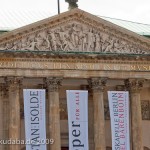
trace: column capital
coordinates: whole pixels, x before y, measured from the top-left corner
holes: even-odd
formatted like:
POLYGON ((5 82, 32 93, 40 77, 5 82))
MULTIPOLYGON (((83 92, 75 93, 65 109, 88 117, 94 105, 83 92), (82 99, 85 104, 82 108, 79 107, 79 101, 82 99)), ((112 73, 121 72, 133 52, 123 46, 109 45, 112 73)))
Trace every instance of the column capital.
POLYGON ((107 79, 109 78, 105 78, 99 77, 101 78, 92 78, 88 80, 89 85, 91 89, 95 91, 99 90, 103 92, 106 85, 107 79))
POLYGON ((146 80, 144 79, 126 79, 125 81, 125 85, 126 89, 132 92, 137 93, 135 92, 140 92, 141 88, 142 89, 144 81, 146 80))
POLYGON ((22 85, 23 77, 16 77, 10 76, 12 77, 6 77, 5 80, 6 84, 10 86, 13 86, 20 85, 18 86, 22 85))
POLYGON ((0 83, 0 90, 3 90, 3 87, 7 84, 3 83, 0 83))
POLYGON ((1 96, 5 96, 8 95, 8 89, 6 85, 6 83, 0 83, 0 86, 1 96))
POLYGON ((47 87, 50 92, 54 92, 58 91, 59 88, 62 84, 62 79, 64 78, 60 77, 49 77, 45 78, 45 81, 44 81, 47 87))
POLYGON ((4 91, 6 87, 6 83, 0 83, 0 91, 4 91))

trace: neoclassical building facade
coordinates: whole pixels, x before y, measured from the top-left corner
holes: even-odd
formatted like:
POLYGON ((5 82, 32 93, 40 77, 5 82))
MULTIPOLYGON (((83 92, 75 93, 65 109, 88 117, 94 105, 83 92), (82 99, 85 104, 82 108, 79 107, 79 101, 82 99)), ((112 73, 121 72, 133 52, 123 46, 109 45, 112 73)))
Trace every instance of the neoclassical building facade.
MULTIPOLYGON (((88 90, 89 94, 88 100, 89 106, 88 110, 89 122, 89 150, 100 150, 111 149, 111 132, 109 112, 107 92, 111 90, 129 91, 130 95, 130 140, 132 150, 150 149, 150 60, 150 39, 146 38, 128 30, 113 24, 100 18, 79 9, 72 10, 20 28, 1 35, 0 38, 0 118, 0 139, 25 139, 23 92, 23 89, 46 89, 46 132, 47 138, 54 139, 55 143, 47 145, 47 149, 54 150, 68 149, 68 122, 66 98, 66 90, 88 90)), ((25 145, 5 145, 0 145, 0 150, 20 150, 25 148, 25 145)))

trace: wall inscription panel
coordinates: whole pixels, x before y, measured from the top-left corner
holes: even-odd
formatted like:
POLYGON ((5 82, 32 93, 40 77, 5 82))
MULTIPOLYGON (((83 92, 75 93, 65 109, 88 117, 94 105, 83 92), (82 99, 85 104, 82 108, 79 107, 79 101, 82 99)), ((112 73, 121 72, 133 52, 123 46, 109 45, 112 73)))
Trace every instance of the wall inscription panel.
POLYGON ((150 70, 150 63, 146 62, 133 62, 127 61, 129 62, 121 61, 107 61, 103 60, 93 61, 88 61, 78 59, 74 60, 58 59, 21 59, 17 58, 19 59, 0 59, 0 68, 19 69, 35 69, 42 70, 40 69, 57 70, 95 70, 114 71, 139 71, 143 72, 144 71, 149 72, 150 70))

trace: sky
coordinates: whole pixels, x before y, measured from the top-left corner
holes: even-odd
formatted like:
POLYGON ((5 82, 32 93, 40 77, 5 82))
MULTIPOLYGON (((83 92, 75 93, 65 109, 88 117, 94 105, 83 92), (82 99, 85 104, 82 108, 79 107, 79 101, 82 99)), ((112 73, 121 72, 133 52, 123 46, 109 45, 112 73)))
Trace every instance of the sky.
MULTIPOLYGON (((147 24, 150 24, 150 0, 103 0, 78 0, 78 2, 79 8, 90 13, 95 14, 93 15, 103 16, 115 18, 136 22, 147 24)), ((45 12, 49 13, 51 17, 53 14, 57 14, 57 0, 1 0, 0 5, 0 12, 5 11, 3 12, 10 11, 17 11, 15 12, 24 11, 28 11, 45 12)), ((63 12, 68 10, 68 3, 65 2, 65 0, 60 0, 60 11, 63 12)))

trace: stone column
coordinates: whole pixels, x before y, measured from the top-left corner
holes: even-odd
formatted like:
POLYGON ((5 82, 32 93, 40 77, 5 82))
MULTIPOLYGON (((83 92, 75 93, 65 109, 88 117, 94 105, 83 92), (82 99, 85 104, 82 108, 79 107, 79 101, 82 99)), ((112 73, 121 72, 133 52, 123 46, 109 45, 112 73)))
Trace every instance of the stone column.
MULTIPOLYGON (((8 77, 7 76, 6 81, 8 87, 8 91, 9 107, 9 139, 16 140, 20 140, 20 101, 19 97, 20 91, 20 85, 22 81, 22 78, 18 77, 8 77)), ((9 148, 9 150, 20 150, 20 145, 16 144, 12 144, 12 146, 10 143, 9 148)))
MULTIPOLYGON (((38 84, 38 89, 46 89, 45 93, 46 91, 45 96, 46 96, 46 100, 45 104, 46 102, 46 108, 45 106, 46 112, 46 119, 45 117, 46 121, 46 138, 49 139, 49 131, 48 133, 49 129, 49 102, 47 98, 48 98, 48 90, 46 84, 45 83, 43 84, 38 84)), ((47 149, 49 149, 49 145, 47 145, 47 149)))
POLYGON ((89 85, 81 85, 80 88, 82 90, 88 90, 88 132, 89 136, 88 134, 89 142, 89 150, 94 150, 94 133, 93 135, 94 129, 94 124, 93 123, 94 119, 93 116, 94 118, 93 111, 93 97, 92 93, 93 95, 91 88, 89 88, 89 85))
MULTIPOLYGON (((1 134, 1 139, 5 140, 4 141, 8 139, 9 135, 8 137, 8 133, 9 117, 9 109, 8 94, 7 87, 5 83, 1 83, 0 86, 0 93, 1 91, 0 98, 1 103, 0 101, 0 106, 1 108, 0 109, 2 117, 2 121, 0 123, 1 123, 0 127, 1 126, 3 127, 1 128, 3 132, 1 134)), ((2 149, 3 150, 8 150, 8 145, 4 144, 5 145, 1 145, 2 149)))
POLYGON ((130 91, 130 102, 131 108, 130 106, 131 110, 131 127, 132 135, 131 133, 132 141, 132 149, 135 150, 141 150, 143 149, 142 134, 142 121, 141 108, 140 91, 143 86, 143 84, 144 80, 142 79, 127 79, 126 81, 125 79, 125 84, 126 88, 130 91))
POLYGON ((106 80, 108 79, 104 78, 93 78, 89 80, 89 84, 93 91, 93 102, 94 118, 94 136, 95 150, 106 150, 105 139, 105 127, 104 110, 103 93, 105 85, 106 85, 106 80))
MULTIPOLYGON (((4 137, 4 133, 3 135, 4 130, 4 126, 3 121, 4 123, 4 117, 5 115, 3 111, 3 106, 4 108, 3 104, 5 97, 4 99, 5 93, 5 84, 4 83, 0 83, 0 140, 5 140, 4 137)), ((3 150, 4 149, 4 145, 0 144, 0 150, 3 150)))
POLYGON ((48 124, 49 132, 49 137, 50 139, 54 139, 54 143, 49 145, 50 150, 61 150, 61 145, 60 128, 60 114, 59 109, 60 111, 59 104, 59 90, 58 92, 59 87, 61 84, 62 78, 48 77, 47 79, 46 77, 46 82, 48 90, 48 94, 49 115, 48 114, 49 118, 49 126, 48 124))

